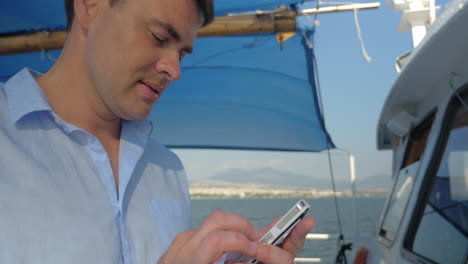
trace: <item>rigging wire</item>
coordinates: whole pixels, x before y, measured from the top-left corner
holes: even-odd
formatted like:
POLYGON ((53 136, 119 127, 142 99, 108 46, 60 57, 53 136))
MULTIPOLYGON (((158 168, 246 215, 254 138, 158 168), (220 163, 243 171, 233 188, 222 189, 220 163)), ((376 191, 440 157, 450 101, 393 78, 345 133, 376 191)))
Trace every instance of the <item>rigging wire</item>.
MULTIPOLYGON (((341 220, 338 208, 337 200, 336 195, 336 188, 334 178, 334 173, 332 165, 331 156, 331 154, 329 148, 330 144, 328 140, 327 141, 327 153, 330 172, 334 197, 336 214, 337 213, 340 236, 343 234, 341 224, 341 220)), ((321 89, 320 82, 318 74, 318 64, 315 55, 313 57, 313 62, 315 75, 316 85, 317 94, 321 111, 323 123, 325 130, 326 130, 325 114, 324 111, 323 102, 321 93, 321 89)))
POLYGON ((241 46, 226 50, 223 50, 205 57, 191 64, 190 67, 199 66, 205 63, 210 60, 214 59, 220 56, 235 52, 241 50, 246 49, 250 49, 255 48, 264 44, 268 42, 269 40, 268 36, 260 36, 256 37, 251 41, 241 45, 241 46))
MULTIPOLYGON (((339 251, 336 257, 335 263, 347 263, 345 251, 351 249, 352 244, 350 243, 344 244, 344 237, 342 227, 341 217, 339 211, 339 207, 337 198, 336 193, 336 189, 334 173, 331 155, 330 148, 330 142, 327 138, 327 154, 332 186, 334 202, 338 225, 339 233, 339 238, 338 243, 340 247, 339 251)), ((323 125, 326 132, 327 131, 326 127, 324 110, 319 77, 318 72, 318 64, 314 53, 312 57, 313 62, 315 82, 319 104, 319 108, 321 113, 323 125)), ((320 1, 317 1, 317 8, 319 8, 320 1)), ((314 17, 314 21, 317 17, 317 13, 314 17)), ((326 136, 328 137, 328 133, 326 136)))
MULTIPOLYGON (((335 209, 337 217, 338 227, 339 231, 339 235, 338 244, 340 248, 336 257, 335 262, 336 264, 343 263, 347 263, 346 250, 352 250, 352 243, 344 243, 344 237, 342 227, 341 217, 339 211, 339 207, 337 198, 336 193, 336 189, 334 173, 331 155, 330 148, 330 144, 329 140, 325 140, 327 141, 327 156, 330 173, 331 179, 335 209)), ((321 111, 324 128, 327 131, 325 123, 323 105, 321 93, 320 84, 318 76, 318 71, 317 62, 315 56, 313 56, 313 63, 314 67, 316 84, 317 94, 321 111)))

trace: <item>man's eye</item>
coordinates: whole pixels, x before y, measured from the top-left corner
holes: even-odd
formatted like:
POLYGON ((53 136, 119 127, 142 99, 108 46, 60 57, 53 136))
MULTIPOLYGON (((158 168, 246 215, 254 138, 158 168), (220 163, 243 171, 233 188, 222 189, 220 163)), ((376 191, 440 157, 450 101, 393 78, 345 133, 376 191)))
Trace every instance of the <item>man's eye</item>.
POLYGON ((157 44, 161 46, 165 45, 167 42, 167 40, 153 33, 151 33, 153 39, 156 43, 157 44))
POLYGON ((182 59, 188 54, 184 53, 181 53, 179 56, 179 62, 183 60, 182 59))

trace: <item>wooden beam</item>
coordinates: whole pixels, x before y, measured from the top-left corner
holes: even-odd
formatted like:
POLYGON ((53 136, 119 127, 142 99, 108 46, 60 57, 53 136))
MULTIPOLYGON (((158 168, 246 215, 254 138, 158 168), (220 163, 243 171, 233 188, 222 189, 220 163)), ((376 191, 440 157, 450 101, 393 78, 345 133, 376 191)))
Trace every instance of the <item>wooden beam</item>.
POLYGON ((8 36, 0 37, 0 55, 4 55, 11 54, 32 52, 44 50, 53 50, 62 48, 66 38, 67 32, 65 31, 54 31, 50 32, 44 32, 32 33, 34 34, 8 36))
POLYGON ((199 30, 198 37, 230 36, 237 35, 259 34, 266 33, 296 32, 296 13, 293 11, 276 11, 278 12, 271 13, 253 14, 247 15, 231 16, 217 17, 213 23, 206 27, 199 30))
MULTIPOLYGON (((314 14, 347 11, 378 8, 381 3, 368 3, 366 4, 357 4, 328 7, 322 7, 318 9, 307 9, 296 12, 288 10, 284 10, 266 13, 231 16, 217 17, 213 23, 199 30, 197 36, 202 37, 227 36, 268 33, 292 33, 296 31, 296 15, 309 15, 314 14)), ((62 48, 66 38, 67 31, 53 31, 51 32, 40 32, 31 34, 4 36, 0 36, 0 55, 14 54, 46 50, 53 50, 62 48)))
MULTIPOLYGON (((227 36, 240 35, 280 32, 296 32, 296 14, 292 11, 278 11, 280 12, 269 13, 219 17, 210 25, 199 30, 197 36, 202 37, 227 36)), ((53 31, 51 32, 40 32, 31 34, 7 36, 0 37, 0 55, 34 52, 45 50, 50 50, 61 49, 66 39, 67 31, 53 31)))

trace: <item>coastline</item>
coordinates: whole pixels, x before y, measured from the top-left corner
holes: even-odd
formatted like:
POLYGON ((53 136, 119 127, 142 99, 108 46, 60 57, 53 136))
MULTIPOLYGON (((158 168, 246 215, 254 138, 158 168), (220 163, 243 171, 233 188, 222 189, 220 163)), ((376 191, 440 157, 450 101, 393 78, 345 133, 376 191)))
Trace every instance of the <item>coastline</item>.
MULTIPOLYGON (((316 196, 305 194, 306 195, 297 194, 288 196, 282 195, 257 195, 259 194, 251 195, 243 195, 245 196, 237 195, 226 195, 206 194, 202 194, 197 193, 189 195, 192 200, 201 199, 257 199, 276 199, 299 198, 330 198, 334 195, 322 196, 316 196)), ((358 192, 356 197, 361 198, 386 198, 386 192, 358 192)), ((337 195, 337 197, 348 198, 352 197, 351 193, 350 195, 337 195)))
MULTIPOLYGON (((326 198, 334 196, 332 189, 325 189, 303 188, 284 186, 274 186, 262 184, 220 184, 219 182, 205 183, 199 184, 201 183, 191 184, 189 190, 191 199, 227 199, 270 198, 326 198)), ((356 197, 385 197, 388 190, 380 189, 376 189, 374 190, 356 190, 356 197)), ((338 197, 352 197, 352 192, 349 190, 337 190, 335 194, 338 197)))

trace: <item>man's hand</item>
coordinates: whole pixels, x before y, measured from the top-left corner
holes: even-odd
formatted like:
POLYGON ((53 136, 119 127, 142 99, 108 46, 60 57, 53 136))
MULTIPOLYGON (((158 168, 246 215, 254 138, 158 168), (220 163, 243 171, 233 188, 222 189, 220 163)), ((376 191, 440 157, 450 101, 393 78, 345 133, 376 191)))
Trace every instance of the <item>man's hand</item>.
POLYGON ((279 218, 274 221, 264 228, 260 230, 255 228, 245 217, 232 213, 221 211, 215 211, 196 229, 188 230, 177 235, 170 247, 160 259, 158 264, 212 264, 222 256, 225 252, 238 252, 242 254, 256 259, 266 264, 290 264, 294 263, 294 257, 304 245, 305 236, 315 225, 315 220, 311 217, 306 217, 299 222, 290 234, 284 241, 281 247, 271 245, 257 242, 279 218))
MULTIPOLYGON (((279 247, 263 243, 258 243, 257 255, 253 257, 265 264, 288 263, 286 264, 294 263, 294 258, 304 246, 305 238, 306 236, 315 225, 315 221, 313 217, 304 217, 295 227, 288 236, 279 247)), ((273 221, 261 230, 260 232, 262 236, 282 218, 279 217, 273 221)), ((257 238, 257 240, 261 238, 261 236, 257 238)))

